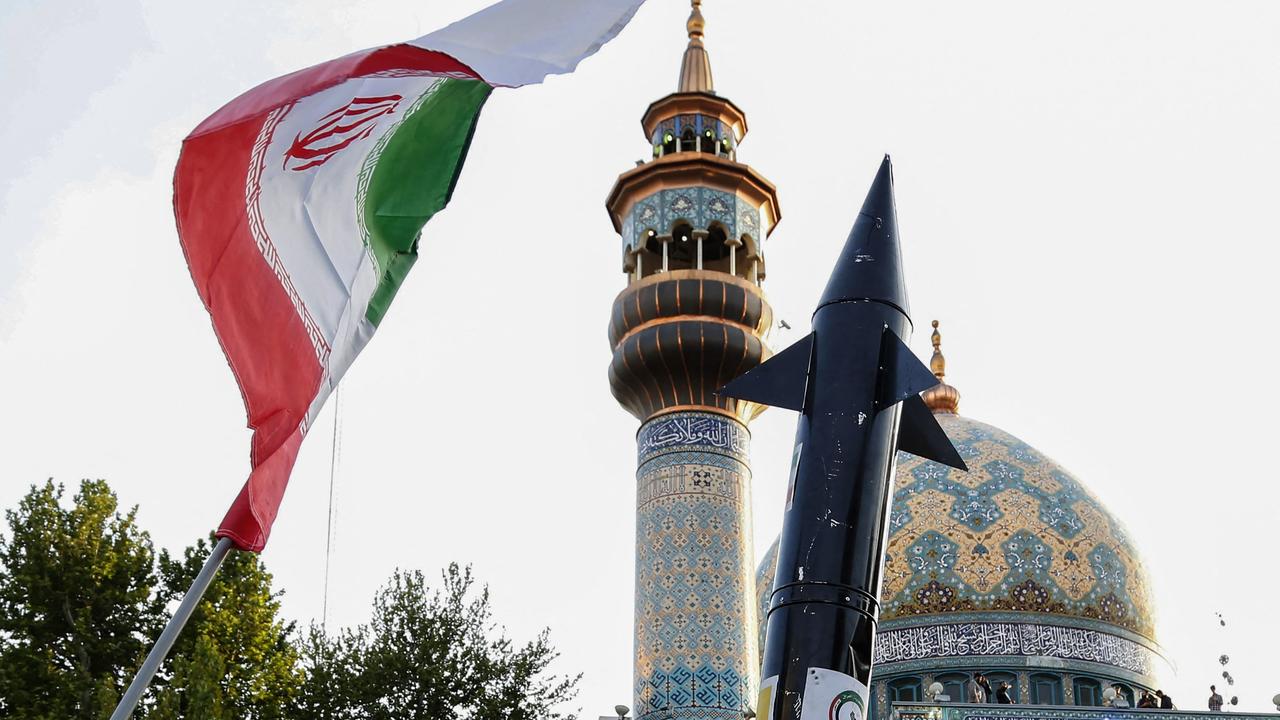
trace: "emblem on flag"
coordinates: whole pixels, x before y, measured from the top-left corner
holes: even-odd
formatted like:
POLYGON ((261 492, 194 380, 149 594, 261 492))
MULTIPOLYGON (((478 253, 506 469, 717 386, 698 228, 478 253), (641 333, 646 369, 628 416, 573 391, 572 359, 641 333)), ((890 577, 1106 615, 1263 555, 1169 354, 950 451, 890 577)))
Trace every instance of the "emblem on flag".
POLYGON ((368 137, 375 129, 378 117, 395 113, 402 99, 401 95, 394 94, 378 97, 355 97, 347 104, 322 117, 317 127, 304 135, 299 133, 285 153, 284 166, 292 171, 303 171, 323 164, 333 156, 353 143, 368 137))

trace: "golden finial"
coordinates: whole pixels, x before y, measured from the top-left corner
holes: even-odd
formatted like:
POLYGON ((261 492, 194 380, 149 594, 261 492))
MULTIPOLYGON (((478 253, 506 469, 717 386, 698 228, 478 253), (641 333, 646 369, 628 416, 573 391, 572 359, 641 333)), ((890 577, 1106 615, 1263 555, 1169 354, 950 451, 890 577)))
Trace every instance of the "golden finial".
POLYGON ((931 337, 933 348, 933 354, 930 363, 930 369, 941 383, 925 391, 922 396, 930 410, 936 413, 957 413, 960 395, 958 390, 944 381, 946 362, 941 350, 941 337, 938 328, 939 324, 938 320, 932 320, 933 331, 931 337))
POLYGON ((687 23, 687 30, 690 39, 702 38, 705 26, 705 21, 700 11, 701 0, 691 0, 692 4, 692 11, 687 23))
POLYGON ((932 320, 933 331, 931 337, 933 349, 933 354, 930 363, 930 369, 940 381, 945 377, 945 359, 940 349, 941 337, 938 329, 939 325, 939 320, 932 320))
POLYGON ((702 40, 705 28, 705 21, 701 12, 701 0, 691 0, 692 8, 687 24, 689 43, 683 57, 678 92, 694 92, 715 93, 709 58, 702 40))

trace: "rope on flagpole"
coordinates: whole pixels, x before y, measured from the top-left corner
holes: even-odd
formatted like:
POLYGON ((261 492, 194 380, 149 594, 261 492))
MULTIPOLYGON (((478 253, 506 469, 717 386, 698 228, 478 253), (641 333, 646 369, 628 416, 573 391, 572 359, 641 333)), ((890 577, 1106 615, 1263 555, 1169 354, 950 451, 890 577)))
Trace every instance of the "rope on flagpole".
POLYGON ((334 508, 334 497, 337 467, 340 457, 341 438, 340 421, 340 409, 341 385, 335 389, 334 398, 334 416, 331 443, 331 456, 329 486, 326 536, 322 612, 322 633, 327 629, 327 615, 333 534, 334 508))
POLYGON ((215 545, 201 570, 170 620, 157 640, 111 716, 111 720, 129 720, 158 669, 168 654, 228 554, 232 549, 232 540, 223 536, 215 545))

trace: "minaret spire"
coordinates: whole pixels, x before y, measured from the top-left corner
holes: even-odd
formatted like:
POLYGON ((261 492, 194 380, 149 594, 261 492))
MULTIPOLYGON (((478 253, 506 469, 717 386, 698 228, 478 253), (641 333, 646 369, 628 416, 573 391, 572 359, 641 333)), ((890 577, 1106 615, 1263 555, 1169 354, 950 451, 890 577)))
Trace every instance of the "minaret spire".
POLYGON ((691 0, 692 10, 687 23, 689 43, 683 57, 678 88, 678 92, 683 93, 701 92, 714 94, 714 86, 709 57, 702 40, 705 27, 705 21, 701 13, 701 0, 691 0))
POLYGON ((921 396, 931 411, 935 413, 950 414, 958 413, 960 394, 958 390, 945 382, 946 366, 946 361, 940 347, 941 343, 938 320, 932 320, 933 331, 931 337, 933 352, 930 362, 930 369, 941 383, 923 392, 921 396))

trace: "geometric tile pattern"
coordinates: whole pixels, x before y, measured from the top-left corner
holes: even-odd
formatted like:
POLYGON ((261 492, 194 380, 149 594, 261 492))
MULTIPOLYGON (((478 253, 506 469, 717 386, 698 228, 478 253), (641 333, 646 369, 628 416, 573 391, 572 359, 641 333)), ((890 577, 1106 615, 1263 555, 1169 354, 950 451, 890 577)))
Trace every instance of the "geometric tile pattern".
POLYGON ((629 213, 623 217, 621 235, 625 251, 640 246, 647 240, 650 229, 659 235, 668 235, 680 222, 686 222, 695 230, 709 230, 713 224, 723 227, 727 237, 739 238, 745 235, 754 239, 756 252, 763 256, 760 211, 748 202, 733 194, 707 187, 691 186, 663 190, 639 199, 629 213))
POLYGON ((940 612, 975 611, 1025 611, 1075 616, 1110 623, 1154 640, 1154 624, 1148 580, 1140 559, 1125 529, 1077 479, 1025 443, 999 429, 955 415, 935 415, 972 471, 966 474, 906 453, 899 456, 882 595, 881 620, 940 612))
POLYGON ((743 710, 753 703, 758 663, 750 530, 750 481, 745 426, 727 417, 706 413, 672 413, 646 423, 639 434, 642 461, 637 473, 637 521, 634 708, 637 720, 708 718, 718 720, 741 720, 743 710), (669 437, 672 426, 703 428, 703 432, 682 434, 678 442, 654 443, 652 437, 669 437), (667 423, 666 430, 653 424, 667 423))
MULTIPOLYGON (((971 470, 967 474, 905 452, 898 455, 879 616, 882 626, 928 628, 957 623, 1029 623, 1063 628, 1055 643, 1076 643, 1084 628, 1122 637, 1131 633, 1138 645, 1154 648, 1155 628, 1148 580, 1142 562, 1123 525, 1072 475, 1027 444, 1000 429, 958 415, 938 413, 934 415, 971 470)), ((767 603, 776 568, 776 549, 765 554, 757 575, 757 609, 767 603)), ((1112 643, 1125 650, 1104 664, 1127 669, 1129 641, 1112 643)), ((1031 654, 1079 659, 1074 648, 1059 654, 1042 648, 1031 654)), ((940 659, 956 654, 940 648, 927 653, 940 659)), ((939 670, 953 663, 938 662, 939 670)))

